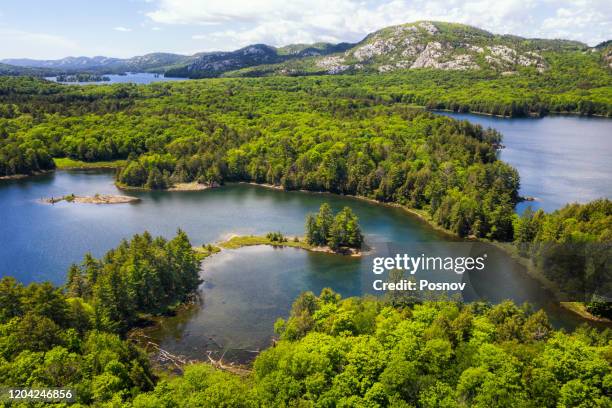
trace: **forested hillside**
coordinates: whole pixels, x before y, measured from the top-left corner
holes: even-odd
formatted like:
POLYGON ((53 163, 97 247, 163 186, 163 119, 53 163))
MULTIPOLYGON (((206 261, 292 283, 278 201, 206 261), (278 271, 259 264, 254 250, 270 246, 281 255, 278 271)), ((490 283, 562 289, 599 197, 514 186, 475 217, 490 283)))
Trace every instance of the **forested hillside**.
MULTIPOLYGON (((447 72, 465 71, 475 73, 484 73, 498 77, 527 74, 555 74, 569 64, 593 67, 602 75, 610 75, 610 46, 605 42, 593 48, 577 41, 557 39, 532 39, 511 35, 497 35, 469 25, 435 21, 418 21, 384 28, 369 34, 357 43, 339 43, 291 44, 279 47, 263 44, 252 44, 236 50, 204 52, 188 55, 164 53, 152 53, 125 59, 106 57, 68 57, 57 60, 9 59, 0 61, 0 75, 27 75, 50 76, 61 74, 91 73, 98 74, 134 72, 155 72, 174 77, 203 78, 226 76, 296 76, 404 72, 430 68, 447 72)), ((587 81, 581 84, 582 89, 591 87, 587 81)), ((581 77, 574 74, 577 83, 581 77)))
POLYGON ((134 407, 219 407, 286 407, 290 406, 327 407, 572 407, 580 406, 605 407, 611 404, 609 383, 612 376, 610 361, 610 333, 585 329, 569 334, 552 329, 544 312, 534 312, 507 302, 492 307, 483 303, 464 304, 445 302, 406 303, 363 298, 344 299, 325 288, 319 297, 304 292, 295 302, 288 321, 279 320, 275 326, 282 340, 256 358, 252 375, 244 378, 216 370, 207 365, 189 365, 183 376, 160 382, 153 392, 139 395, 134 401, 134 407))

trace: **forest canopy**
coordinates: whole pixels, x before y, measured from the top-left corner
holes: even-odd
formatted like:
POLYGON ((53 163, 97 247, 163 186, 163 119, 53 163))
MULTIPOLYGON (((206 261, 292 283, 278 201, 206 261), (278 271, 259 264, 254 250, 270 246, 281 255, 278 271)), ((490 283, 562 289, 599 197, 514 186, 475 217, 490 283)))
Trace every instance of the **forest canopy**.
POLYGON ((35 283, 25 286, 11 277, 0 278, 0 387, 61 387, 74 389, 77 403, 100 406, 105 403, 116 406, 129 401, 141 392, 153 389, 156 378, 151 369, 147 355, 130 341, 125 340, 125 334, 143 315, 162 313, 186 300, 198 286, 199 263, 184 232, 180 231, 174 239, 154 238, 147 232, 124 241, 100 260, 86 254, 82 265, 73 265, 68 272, 69 278, 64 288, 58 288, 49 283, 35 283))
POLYGON ((20 78, 0 79, 0 101, 4 111, 0 123, 0 174, 9 175, 50 169, 55 165, 50 158, 66 157, 87 162, 128 159, 117 175, 119 185, 163 190, 178 182, 198 182, 214 185, 229 181, 249 181, 279 185, 287 189, 301 189, 359 195, 385 202, 394 202, 427 211, 436 222, 462 236, 470 235, 510 241, 513 208, 518 198, 519 179, 516 171, 495 157, 502 137, 495 131, 426 112, 398 99, 353 92, 355 84, 368 85, 375 78, 363 78, 356 82, 343 77, 297 78, 223 79, 142 86, 120 85, 76 88, 20 78))
POLYGON ((312 214, 307 215, 306 220, 306 239, 307 243, 317 246, 329 246, 332 250, 336 250, 342 247, 355 248, 360 249, 364 239, 358 219, 349 207, 345 207, 334 216, 329 204, 323 203, 316 215, 312 214))
POLYGON ((318 297, 307 291, 294 301, 289 320, 279 320, 275 326, 281 339, 276 345, 261 353, 254 362, 252 375, 244 378, 201 364, 187 366, 183 376, 161 381, 152 392, 141 394, 134 400, 133 407, 231 407, 286 407, 293 406, 324 407, 538 407, 607 406, 611 404, 610 332, 582 329, 570 334, 552 329, 545 312, 507 302, 492 306, 482 303, 465 304, 452 302, 397 303, 373 298, 344 298, 325 288, 318 297))

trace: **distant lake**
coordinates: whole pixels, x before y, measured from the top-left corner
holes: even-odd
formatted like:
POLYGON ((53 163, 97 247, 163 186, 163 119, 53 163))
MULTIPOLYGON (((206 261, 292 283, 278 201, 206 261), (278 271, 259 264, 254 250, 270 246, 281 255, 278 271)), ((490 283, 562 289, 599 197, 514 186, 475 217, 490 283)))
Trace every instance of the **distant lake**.
POLYGON ((552 211, 572 202, 584 203, 599 198, 612 198, 612 119, 591 117, 565 116, 549 116, 542 118, 502 118, 471 114, 436 112, 458 119, 493 128, 502 133, 505 147, 500 153, 500 158, 515 167, 519 171, 521 182, 520 195, 535 197, 537 201, 520 203, 517 207, 517 212, 522 212, 527 206, 552 211))
MULTIPOLYGON (((146 73, 131 73, 131 72, 124 75, 112 74, 106 74, 101 76, 108 77, 110 81, 80 82, 59 82, 63 84, 80 85, 103 85, 117 83, 124 83, 147 84, 155 82, 184 81, 188 78, 174 78, 166 77, 162 74, 146 73)), ((46 77, 45 79, 55 82, 57 82, 57 77, 46 77)))

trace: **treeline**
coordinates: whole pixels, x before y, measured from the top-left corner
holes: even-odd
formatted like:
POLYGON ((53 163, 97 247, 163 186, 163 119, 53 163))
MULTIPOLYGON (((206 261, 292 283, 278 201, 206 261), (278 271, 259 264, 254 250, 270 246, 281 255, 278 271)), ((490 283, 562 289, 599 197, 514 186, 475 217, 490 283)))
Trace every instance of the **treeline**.
POLYGON ((46 147, 39 140, 32 140, 17 144, 7 144, 3 145, 2 140, 3 136, 7 138, 7 130, 0 125, 0 177, 4 176, 19 175, 23 174, 28 175, 43 171, 52 170, 56 167, 52 157, 46 147))
MULTIPOLYGON (((119 184, 161 190, 177 182, 222 183, 226 181, 250 181, 280 185, 287 189, 301 189, 359 195, 382 201, 402 204, 428 212, 436 223, 460 235, 512 241, 512 211, 516 202, 519 180, 516 171, 495 158, 502 137, 494 131, 437 116, 407 106, 414 103, 425 105, 448 97, 449 103, 469 103, 471 107, 443 106, 460 111, 493 101, 517 111, 533 103, 570 94, 567 99, 580 104, 581 95, 609 86, 610 76, 597 75, 598 65, 588 57, 575 56, 575 64, 566 59, 556 70, 532 77, 528 72, 506 77, 493 77, 487 72, 414 71, 384 75, 333 76, 292 78, 223 79, 131 86, 66 87, 22 78, 0 79, 0 110, 8 112, 0 121, 0 176, 31 172, 52 167, 49 157, 64 157, 86 161, 129 159, 117 176, 119 184), (578 90, 574 70, 581 73, 584 82, 578 90), (553 94, 546 90, 549 82, 558 88, 553 94), (117 110, 106 109, 117 102, 117 110), (84 110, 72 109, 82 104, 84 110)), ((600 92, 604 104, 610 105, 608 96, 600 92)))
MULTIPOLYGON (((433 109, 445 109, 461 112, 472 112, 514 117, 543 116, 552 113, 570 113, 584 115, 612 116, 612 103, 610 92, 612 77, 606 61, 602 61, 602 53, 567 50, 562 53, 550 52, 551 47, 547 44, 543 53, 550 67, 541 73, 531 68, 519 68, 515 71, 501 73, 490 69, 457 71, 434 69, 421 69, 401 70, 391 73, 362 74, 325 77, 316 77, 316 82, 335 82, 338 86, 332 91, 339 96, 347 96, 378 104, 415 104, 433 109)), ((227 73, 231 76, 256 76, 275 75, 274 66, 269 65, 227 73)), ((324 87, 321 91, 329 93, 329 88, 324 87)), ((300 71, 300 67, 292 67, 295 71, 300 71)), ((291 75, 301 75, 297 72, 291 75)))
POLYGON ((110 85, 102 89, 93 89, 89 87, 60 85, 54 82, 32 77, 0 77, 0 118, 14 118, 24 114, 29 115, 38 120, 44 120, 45 114, 57 114, 65 116, 76 116, 91 113, 111 113, 126 110, 139 98, 162 94, 157 89, 141 90, 134 84, 127 83, 110 85))
MULTIPOLYGON (((252 80, 220 80, 134 88, 138 96, 128 97, 136 105, 119 113, 102 112, 77 116, 47 115, 42 121, 25 114, 13 119, 0 119, 0 128, 7 129, 7 138, 0 140, 0 151, 7 151, 4 161, 10 160, 13 149, 34 141, 52 157, 65 157, 86 161, 129 159, 125 167, 118 172, 116 181, 126 186, 163 189, 175 183, 196 181, 213 185, 227 181, 250 181, 280 185, 287 189, 301 189, 359 195, 385 202, 394 202, 425 210, 441 225, 463 236, 471 235, 511 241, 511 218, 518 191, 518 176, 512 168, 497 160, 496 152, 502 138, 497 132, 397 104, 379 103, 357 95, 338 94, 336 85, 346 79, 275 78, 252 80)), ((97 87, 86 92, 114 95, 114 87, 97 87)), ((5 167, 4 174, 13 174, 16 170, 5 167)))
POLYGON ((76 401, 83 404, 101 403, 111 401, 120 404, 122 400, 130 400, 138 394, 153 388, 155 378, 151 371, 147 356, 133 345, 121 339, 119 335, 96 327, 93 307, 82 299, 67 296, 62 290, 48 283, 34 283, 25 287, 10 277, 0 279, 0 385, 6 387, 71 388, 76 396, 76 401))
POLYGON ((307 215, 305 228, 306 234, 306 239, 309 244, 316 246, 327 246, 333 250, 336 250, 342 247, 354 248, 358 249, 362 247, 364 237, 362 235, 357 216, 352 211, 349 207, 345 207, 334 216, 329 204, 323 203, 316 215, 311 214, 307 215))
POLYGON ((57 82, 93 82, 110 81, 110 77, 104 75, 88 73, 79 73, 75 74, 62 74, 57 76, 56 79, 57 82))
POLYGON ((609 360, 610 332, 582 328, 571 334, 552 329, 544 311, 533 312, 526 306, 519 307, 510 302, 492 306, 481 303, 428 302, 416 304, 393 304, 376 298, 350 298, 341 300, 339 295, 325 288, 318 297, 309 292, 302 294, 294 303, 288 321, 279 320, 275 326, 282 339, 255 359, 252 376, 245 378, 216 370, 205 364, 188 365, 183 376, 161 381, 153 392, 141 394, 133 402, 134 407, 170 406, 175 407, 205 406, 258 407, 318 406, 325 407, 545 407, 606 406, 612 404, 608 382, 612 375, 609 360))
POLYGON ((70 296, 81 298, 94 307, 96 326, 115 332, 123 332, 136 322, 140 314, 146 313, 158 314, 166 311, 171 307, 185 301, 199 286, 199 263, 186 234, 179 229, 176 237, 168 241, 161 237, 153 238, 147 231, 141 235, 134 235, 130 241, 123 240, 117 248, 111 250, 101 259, 96 259, 87 253, 82 264, 71 266, 68 273, 67 292, 70 296))
POLYGON ((534 211, 527 209, 515 222, 515 244, 521 255, 530 258, 541 273, 559 287, 561 300, 580 301, 587 302, 587 308, 596 315, 612 318, 612 263, 612 201, 608 199, 599 199, 586 204, 569 204, 562 208, 551 213, 546 213, 542 210, 534 211))
POLYGON ((338 118, 316 115, 281 114, 276 120, 270 116, 245 123, 238 121, 235 128, 217 126, 210 136, 174 139, 163 148, 164 154, 147 154, 129 161, 116 178, 123 185, 150 188, 165 188, 175 182, 197 181, 205 183, 221 183, 225 181, 251 181, 283 186, 287 190, 302 189, 363 196, 386 202, 396 202, 419 209, 426 209, 438 223, 462 236, 471 235, 503 240, 512 239, 512 216, 519 184, 518 175, 514 169, 496 159, 496 148, 501 138, 496 132, 414 110, 394 108, 380 112, 366 108, 368 112, 357 112, 354 118, 344 118, 338 128, 338 118), (310 121, 317 117, 317 126, 310 121))
POLYGON ((124 406, 138 394, 153 389, 156 379, 151 370, 146 354, 124 338, 125 333, 141 314, 163 312, 190 296, 198 285, 198 264, 186 235, 181 230, 170 242, 160 237, 154 239, 146 232, 122 243, 99 260, 87 254, 81 266, 73 265, 69 271, 68 282, 64 288, 58 288, 48 283, 35 283, 25 286, 8 276, 0 280, 0 385, 5 387, 70 388, 74 390, 75 401, 80 404, 98 406, 124 406))

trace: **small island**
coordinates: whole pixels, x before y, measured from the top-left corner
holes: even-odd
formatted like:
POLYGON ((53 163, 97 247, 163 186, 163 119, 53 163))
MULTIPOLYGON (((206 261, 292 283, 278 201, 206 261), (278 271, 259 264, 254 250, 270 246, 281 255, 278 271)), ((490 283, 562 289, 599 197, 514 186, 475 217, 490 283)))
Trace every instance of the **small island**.
POLYGON ((71 203, 100 204, 118 204, 139 202, 140 198, 136 197, 121 195, 96 194, 93 196, 80 196, 73 194, 63 196, 44 199, 43 202, 50 204, 54 204, 63 201, 71 203))
POLYGON ((205 244, 200 247, 194 247, 194 251, 202 258, 207 257, 219 252, 223 249, 238 249, 246 246, 267 245, 278 247, 293 247, 315 252, 321 252, 359 257, 363 255, 364 239, 356 216, 349 207, 345 207, 334 216, 331 208, 327 203, 323 203, 317 214, 309 214, 306 218, 306 237, 288 237, 280 232, 271 232, 263 236, 250 235, 246 236, 234 236, 227 240, 214 245, 205 244))

